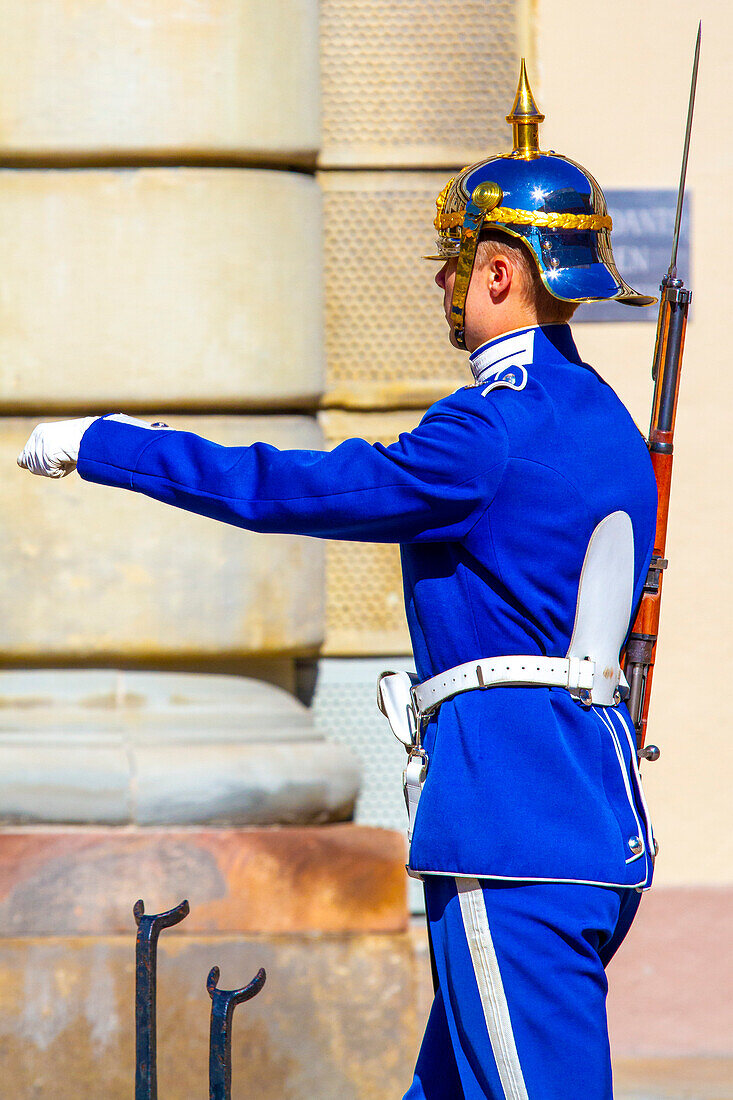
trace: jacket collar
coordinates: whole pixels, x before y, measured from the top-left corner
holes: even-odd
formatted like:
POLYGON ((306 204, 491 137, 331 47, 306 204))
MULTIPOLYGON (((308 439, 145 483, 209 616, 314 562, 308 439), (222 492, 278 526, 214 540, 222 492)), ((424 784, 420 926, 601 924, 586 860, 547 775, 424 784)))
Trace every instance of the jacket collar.
POLYGON ((501 371, 511 366, 525 367, 536 360, 559 357, 580 364, 580 360, 569 325, 545 325, 529 327, 505 333, 486 343, 471 353, 469 358, 472 372, 477 385, 488 381, 501 371))

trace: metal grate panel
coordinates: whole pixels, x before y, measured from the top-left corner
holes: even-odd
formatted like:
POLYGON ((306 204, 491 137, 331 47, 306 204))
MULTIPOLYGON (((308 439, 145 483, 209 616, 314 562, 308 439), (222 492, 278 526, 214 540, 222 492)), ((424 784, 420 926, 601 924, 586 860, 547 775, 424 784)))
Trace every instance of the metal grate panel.
MULTIPOLYGON (((395 545, 329 541, 326 547, 326 628, 324 653, 336 655, 365 655, 411 650, 405 617, 399 548, 395 545)), ((373 442, 391 443, 403 432, 411 430, 423 415, 418 411, 382 413, 346 413, 333 411, 320 414, 320 419, 327 445, 332 447, 348 438, 358 436, 373 442)))
POLYGON ((439 264, 421 259, 434 245, 435 200, 449 173, 338 173, 320 173, 324 193, 327 392, 326 404, 347 407, 426 406, 468 380, 466 358, 449 344, 442 293, 433 283, 439 264))
POLYGON ((432 166, 472 161, 507 143, 505 118, 515 91, 519 3, 515 0, 402 0, 321 0, 321 51, 323 110, 323 148, 320 163, 327 166, 406 165, 432 166))

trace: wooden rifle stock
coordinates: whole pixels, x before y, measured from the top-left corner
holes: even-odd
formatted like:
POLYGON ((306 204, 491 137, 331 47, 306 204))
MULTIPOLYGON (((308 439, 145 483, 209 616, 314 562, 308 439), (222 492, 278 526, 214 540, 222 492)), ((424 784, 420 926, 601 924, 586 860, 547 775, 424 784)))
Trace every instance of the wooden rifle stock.
POLYGON ((655 760, 659 753, 654 746, 644 749, 659 626, 663 573, 667 564, 665 553, 673 457, 673 440, 683 352, 691 293, 675 275, 668 273, 662 281, 658 323, 652 374, 655 386, 648 443, 658 489, 658 502, 654 549, 636 617, 625 649, 624 672, 629 684, 628 706, 636 730, 637 750, 640 756, 655 760))

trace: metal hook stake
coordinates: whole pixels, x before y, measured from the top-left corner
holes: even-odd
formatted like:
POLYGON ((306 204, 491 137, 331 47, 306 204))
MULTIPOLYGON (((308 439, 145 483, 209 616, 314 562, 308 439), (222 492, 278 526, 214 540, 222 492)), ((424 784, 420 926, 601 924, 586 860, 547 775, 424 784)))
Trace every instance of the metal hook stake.
POLYGON ((138 929, 136 940, 136 979, 135 1012, 136 1048, 135 1100, 157 1100, 156 994, 157 960, 157 940, 162 930, 180 923, 189 914, 189 902, 185 900, 169 911, 161 914, 145 915, 143 900, 138 900, 133 907, 133 912, 138 929))
POLYGON ((252 998, 262 989, 266 979, 266 971, 260 968, 253 980, 244 988, 232 991, 218 990, 217 985, 220 974, 219 967, 214 966, 208 976, 206 986, 212 1001, 210 1032, 209 1079, 210 1089, 210 1100, 231 1100, 231 1081, 232 1073, 231 1060, 232 1020, 234 1009, 237 1005, 252 998))

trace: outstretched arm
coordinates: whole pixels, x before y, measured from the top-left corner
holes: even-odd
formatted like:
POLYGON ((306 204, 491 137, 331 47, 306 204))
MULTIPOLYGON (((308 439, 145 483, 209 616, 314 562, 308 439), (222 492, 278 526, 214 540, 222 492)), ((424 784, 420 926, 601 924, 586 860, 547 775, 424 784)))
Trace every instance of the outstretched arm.
POLYGON ((321 537, 381 542, 403 542, 461 538, 477 520, 493 498, 506 462, 506 435, 500 420, 493 429, 484 419, 444 402, 429 412, 418 427, 388 447, 350 438, 332 451, 279 450, 262 442, 245 447, 224 447, 190 433, 148 428, 107 418, 94 421, 83 435, 78 460, 78 471, 85 480, 131 489, 182 508, 253 530, 298 533, 321 537))

